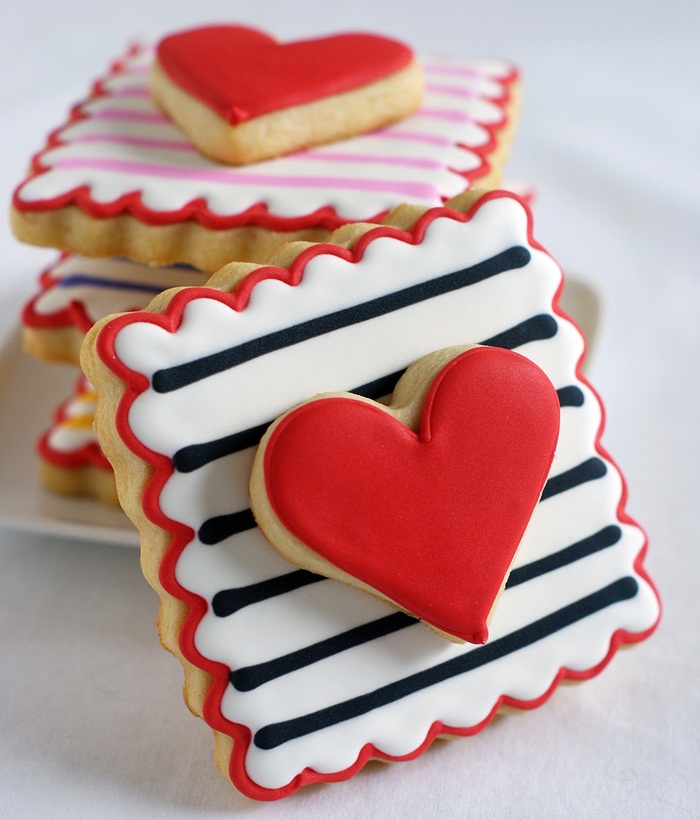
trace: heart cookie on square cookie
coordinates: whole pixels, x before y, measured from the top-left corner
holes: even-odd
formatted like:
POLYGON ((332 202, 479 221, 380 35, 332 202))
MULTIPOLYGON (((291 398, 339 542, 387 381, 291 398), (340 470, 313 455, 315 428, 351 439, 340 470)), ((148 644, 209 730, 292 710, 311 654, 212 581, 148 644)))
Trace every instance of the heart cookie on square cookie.
POLYGON ((559 428, 559 401, 551 382, 531 360, 503 348, 473 346, 433 352, 409 367, 396 386, 389 406, 347 392, 319 395, 284 414, 269 427, 258 448, 251 475, 251 508, 264 536, 292 563, 364 590, 418 618, 440 634, 459 642, 486 643, 490 618, 551 467, 559 428))
POLYGON ((421 103, 423 84, 421 67, 411 49, 399 42, 372 34, 347 34, 282 44, 262 32, 238 26, 213 26, 169 35, 159 43, 151 75, 151 88, 156 101, 193 141, 201 152, 215 160, 236 165, 251 163, 348 137, 385 126, 414 112, 421 103))
MULTIPOLYGON (((88 98, 74 106, 67 121, 54 130, 32 161, 29 174, 14 192, 11 223, 19 240, 90 257, 125 257, 151 265, 189 264, 212 273, 232 260, 261 262, 287 242, 297 240, 321 241, 346 222, 379 221, 389 210, 406 201, 430 208, 474 186, 497 186, 515 126, 519 95, 518 71, 507 61, 425 56, 421 61, 425 83, 420 108, 398 121, 355 136, 244 166, 226 165, 203 156, 191 139, 155 104, 148 77, 153 68, 157 43, 146 43, 129 48, 94 85, 88 98)), ((250 37, 268 43, 270 38, 255 31, 250 37)))
MULTIPOLYGON (((87 334, 82 363, 98 391, 97 431, 115 470, 125 510, 140 529, 144 572, 161 597, 160 631, 163 642, 185 665, 187 705, 215 731, 217 765, 236 787, 256 800, 284 798, 304 785, 350 778, 371 758, 399 761, 419 757, 437 736, 468 736, 485 728, 504 705, 526 710, 543 705, 563 680, 584 680, 602 671, 621 646, 646 639, 659 619, 659 600, 644 567, 646 536, 625 510, 626 486, 619 470, 602 445, 603 410, 598 396, 580 372, 586 341, 558 304, 563 274, 533 237, 529 208, 512 194, 465 194, 442 208, 398 208, 381 225, 345 226, 323 244, 294 243, 265 266, 231 263, 213 277, 208 286, 161 293, 146 310, 101 321, 87 334), (379 598, 288 562, 265 538, 250 509, 249 484, 257 446, 274 419, 321 393, 348 393, 385 404, 401 403, 401 376, 423 357, 451 348, 512 352, 546 377, 544 428, 555 396, 559 435, 538 502, 535 497, 512 567, 489 622, 485 644, 454 643, 379 598)), ((451 490, 435 493, 421 518, 422 549, 455 502, 451 490)), ((393 447, 366 457, 368 486, 397 454, 393 447)), ((481 496, 497 498, 508 483, 507 455, 481 496)), ((498 429, 498 419, 489 420, 477 387, 471 400, 479 428, 498 429)), ((440 429, 459 431, 443 419, 439 385, 434 394, 440 429)), ((422 381, 423 396, 452 371, 422 381)), ((407 560, 394 559, 396 575, 411 565, 407 560)), ((385 486, 376 498, 380 509, 391 490, 385 486)), ((385 525, 377 508, 369 519, 385 525)), ((504 415, 500 399, 491 415, 504 415)), ((499 522, 485 521, 492 536, 499 522)), ((468 429, 468 412, 458 427, 468 429)))

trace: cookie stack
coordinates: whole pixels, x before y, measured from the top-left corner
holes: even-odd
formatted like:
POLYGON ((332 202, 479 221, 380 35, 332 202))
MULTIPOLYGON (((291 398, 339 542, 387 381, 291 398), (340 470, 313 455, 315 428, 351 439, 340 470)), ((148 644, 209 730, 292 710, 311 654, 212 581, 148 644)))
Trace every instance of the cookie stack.
MULTIPOLYGON (((497 187, 514 126, 518 96, 518 73, 508 62, 431 58, 420 61, 405 45, 374 35, 344 35, 282 45, 262 32, 235 26, 217 26, 170 35, 158 43, 133 45, 93 86, 88 98, 74 107, 67 122, 54 131, 32 162, 31 172, 14 194, 12 225, 20 240, 63 251, 54 264, 41 275, 39 291, 22 313, 26 350, 41 360, 77 365, 82 337, 97 319, 110 313, 142 308, 165 288, 205 284, 208 275, 234 260, 261 264, 289 241, 321 241, 344 223, 379 220, 401 202, 433 207, 468 189, 497 187)), ((86 407, 81 399, 58 409, 54 427, 40 444, 44 482, 58 492, 79 492, 117 499, 78 475, 100 475, 107 467, 92 436, 90 414, 66 412, 68 407, 86 407)))
POLYGON ((643 566, 646 536, 625 511, 626 490, 621 473, 601 445, 603 405, 581 374, 584 335, 559 307, 562 272, 534 238, 531 213, 520 197, 496 188, 514 121, 518 74, 502 61, 418 60, 407 47, 384 38, 352 34, 285 46, 250 28, 218 26, 169 36, 155 46, 132 47, 53 135, 14 196, 13 223, 19 238, 63 250, 24 314, 28 350, 51 361, 80 361, 85 373, 39 448, 43 454, 72 447, 95 458, 71 485, 47 478, 64 491, 94 492, 96 470, 114 467, 121 505, 140 532, 143 573, 161 597, 160 640, 184 664, 186 704, 214 730, 216 764, 235 787, 256 800, 279 799, 308 784, 349 779, 371 758, 402 761, 419 756, 437 736, 471 735, 486 727, 503 706, 528 709, 543 705, 563 679, 585 680, 602 670, 620 647, 647 638, 659 619, 659 600, 643 566))

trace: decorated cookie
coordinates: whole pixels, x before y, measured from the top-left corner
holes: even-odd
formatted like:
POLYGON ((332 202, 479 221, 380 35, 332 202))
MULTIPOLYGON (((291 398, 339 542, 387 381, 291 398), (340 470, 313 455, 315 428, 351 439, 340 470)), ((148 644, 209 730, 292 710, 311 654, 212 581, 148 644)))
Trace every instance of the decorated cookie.
POLYGON ((38 293, 26 305, 22 314, 23 333, 25 349, 32 355, 41 360, 78 364, 80 348, 85 334, 97 320, 111 313, 128 311, 145 307, 155 295, 170 287, 203 284, 207 275, 188 266, 152 267, 122 259, 91 259, 70 254, 63 254, 41 274, 38 293))
POLYGON ((257 799, 277 799, 307 784, 350 778, 371 758, 403 761, 420 755, 437 736, 470 735, 485 728, 502 706, 528 709, 543 705, 563 679, 583 680, 600 672, 622 645, 638 642, 651 634, 659 616, 659 601, 643 566, 646 537, 625 511, 626 488, 621 474, 600 443, 604 415, 598 397, 579 372, 586 345, 579 330, 558 308, 561 270, 533 238, 529 210, 516 196, 496 192, 458 197, 448 208, 401 208, 388 215, 385 226, 345 226, 332 235, 333 244, 294 244, 265 267, 229 265, 210 281, 210 286, 162 294, 146 310, 99 322, 87 335, 82 362, 98 391, 98 437, 116 470, 125 509, 141 531, 143 571, 162 599, 159 627, 163 643, 185 664, 187 705, 214 729, 217 764, 238 789, 257 799), (371 595, 290 564, 266 541, 249 509, 249 481, 257 444, 274 418, 320 393, 342 391, 388 403, 405 368, 436 350, 473 344, 515 351, 536 365, 553 385, 559 405, 559 437, 551 468, 492 618, 485 645, 454 643, 371 595))
POLYGON ((414 112, 421 102, 422 76, 419 64, 410 48, 398 42, 372 34, 348 34, 281 44, 263 32, 231 25, 192 29, 168 36, 159 43, 151 75, 151 89, 156 102, 184 131, 202 153, 216 160, 237 165, 259 161, 385 126, 414 112))
POLYGON ((129 50, 95 86, 88 99, 74 107, 67 122, 51 134, 44 149, 35 156, 29 176, 15 191, 12 212, 13 229, 21 240, 92 257, 123 256, 150 264, 188 263, 210 272, 233 260, 261 262, 284 243, 296 239, 318 241, 346 222, 380 219, 385 212, 405 201, 433 207, 475 185, 490 187, 497 185, 513 129, 517 102, 517 72, 508 62, 424 58, 425 89, 420 109, 400 122, 345 140, 242 167, 226 166, 205 158, 176 125, 153 103, 148 80, 155 49, 145 46, 129 50))
POLYGON ((72 395, 57 408, 51 427, 38 440, 37 449, 40 459, 40 475, 43 483, 54 492, 69 495, 83 495, 93 497, 107 504, 117 506, 118 502, 113 471, 99 444, 93 427, 96 401, 96 394, 91 384, 82 375, 76 382, 72 395))
POLYGON ((389 406, 349 393, 333 393, 315 397, 276 419, 262 439, 251 472, 251 508, 264 536, 293 564, 364 590, 418 618, 439 633, 457 642, 486 643, 492 611, 505 583, 516 552, 548 476, 557 440, 560 410, 557 393, 545 374, 529 359, 503 348, 471 346, 435 352, 412 364, 397 384, 389 406))

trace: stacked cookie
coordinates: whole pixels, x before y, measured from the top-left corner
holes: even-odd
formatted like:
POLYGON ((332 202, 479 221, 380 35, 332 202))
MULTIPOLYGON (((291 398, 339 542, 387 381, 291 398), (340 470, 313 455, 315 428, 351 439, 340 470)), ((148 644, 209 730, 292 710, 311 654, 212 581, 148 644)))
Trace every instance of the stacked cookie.
POLYGON ((50 466, 44 480, 62 491, 111 496, 96 477, 114 469, 120 503, 140 532, 143 573, 161 597, 159 636, 184 665, 186 703, 214 729, 216 764, 236 788, 259 800, 283 798, 307 784, 350 778, 371 758, 402 761, 420 755, 437 736, 471 735, 485 727, 503 706, 525 709, 543 705, 563 679, 585 680, 602 670, 620 647, 647 638, 659 618, 658 598, 643 566, 646 537, 625 511, 626 489, 620 471, 601 445, 603 406, 580 372, 586 341, 559 306, 562 272, 534 238, 531 213, 520 197, 495 189, 513 126, 517 74, 507 63, 430 59, 419 62, 405 45, 359 34, 283 46, 250 28, 216 27, 172 35, 153 47, 131 48, 51 137, 14 197, 13 221, 18 237, 63 251, 23 314, 27 349, 48 361, 80 362, 85 372, 39 447, 45 461, 71 450, 85 459, 69 481, 50 466))
MULTIPOLYGON (((88 98, 74 107, 67 122, 51 134, 45 147, 34 157, 30 174, 15 192, 11 218, 16 235, 24 241, 61 250, 61 257, 41 276, 39 292, 23 312, 26 350, 43 361, 75 363, 85 330, 105 314, 143 307, 164 288, 204 284, 209 274, 231 261, 262 262, 289 241, 322 241, 335 229, 349 222, 377 221, 401 202, 433 207, 472 187, 496 187, 512 133, 517 105, 517 71, 504 61, 474 61, 433 58, 419 61, 407 46, 372 35, 345 35, 282 45, 261 32, 235 26, 219 26, 168 36, 156 45, 134 45, 94 84, 88 98)), ((50 435, 41 450, 50 486, 60 491, 91 487, 68 478, 84 466, 88 451, 67 449, 66 436, 50 435), (69 470, 64 482, 57 468, 69 470)), ((59 409, 56 422, 63 430, 68 422, 59 409)))

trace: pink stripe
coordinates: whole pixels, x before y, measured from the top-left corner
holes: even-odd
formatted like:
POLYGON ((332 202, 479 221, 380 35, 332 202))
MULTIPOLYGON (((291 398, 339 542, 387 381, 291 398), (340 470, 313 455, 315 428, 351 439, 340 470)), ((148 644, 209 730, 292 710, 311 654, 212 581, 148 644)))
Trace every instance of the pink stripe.
MULTIPOLYGON (((135 74, 144 75, 150 72, 150 66, 143 64, 145 65, 130 65, 128 69, 123 72, 125 74, 135 74)), ((149 48, 149 52, 151 51, 149 48)))
POLYGON ((472 89, 449 85, 432 84, 428 83, 424 88, 429 92, 455 96, 462 98, 474 99, 480 96, 472 89))
POLYGON ((269 186, 299 188, 328 188, 390 193, 405 196, 434 200, 440 197, 434 186, 417 182, 402 182, 361 178, 280 176, 249 173, 233 170, 176 168, 172 166, 141 162, 74 158, 59 161, 53 166, 58 169, 89 169, 117 173, 145 174, 150 176, 218 183, 259 186, 269 186))
POLYGON ((468 77, 476 79, 481 78, 489 78, 490 76, 485 70, 472 67, 447 66, 439 64, 429 64, 424 65, 425 71, 429 73, 440 74, 463 77, 468 77))
POLYGON ((460 123, 473 124, 476 122, 475 118, 471 115, 465 112, 451 109, 444 109, 422 108, 413 116, 420 116, 428 118, 460 123))
POLYGON ((141 85, 136 85, 132 86, 126 86, 110 91, 110 96, 117 98, 132 98, 151 99, 151 94, 149 90, 141 85))
POLYGON ((104 108, 92 113, 92 118, 99 120, 118 120, 138 122, 161 123, 166 123, 171 122, 165 116, 155 113, 148 112, 134 111, 128 109, 112 108, 104 108))
POLYGON ((184 140, 160 140, 130 136, 114 136, 106 134, 87 134, 73 139, 73 143, 105 143, 166 150, 178 150, 185 151, 189 153, 196 153, 196 150, 190 141, 184 140))
POLYGON ((393 139, 418 142, 431 145, 440 146, 451 146, 455 144, 453 140, 439 135, 407 131, 390 128, 371 132, 370 136, 377 138, 393 139))
POLYGON ((415 157, 406 157, 344 153, 335 153, 310 150, 289 155, 295 159, 355 163, 373 163, 431 170, 443 168, 443 163, 432 159, 415 157))

